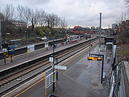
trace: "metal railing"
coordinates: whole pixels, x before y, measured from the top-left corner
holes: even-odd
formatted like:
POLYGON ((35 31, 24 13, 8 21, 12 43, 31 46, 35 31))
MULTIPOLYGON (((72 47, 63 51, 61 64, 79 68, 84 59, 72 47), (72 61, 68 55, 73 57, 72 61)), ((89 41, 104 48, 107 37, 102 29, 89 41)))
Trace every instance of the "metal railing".
POLYGON ((124 80, 125 75, 122 73, 124 72, 123 65, 124 67, 123 62, 119 62, 121 63, 117 64, 115 68, 112 72, 110 82, 110 90, 109 97, 129 97, 125 94, 127 94, 125 90, 126 89, 125 86, 125 78, 124 80))

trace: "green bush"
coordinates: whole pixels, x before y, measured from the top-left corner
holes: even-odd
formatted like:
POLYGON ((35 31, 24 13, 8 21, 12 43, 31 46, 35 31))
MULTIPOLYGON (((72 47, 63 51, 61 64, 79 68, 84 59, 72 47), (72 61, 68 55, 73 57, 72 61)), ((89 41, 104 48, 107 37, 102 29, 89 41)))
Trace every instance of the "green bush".
POLYGON ((41 27, 37 27, 35 31, 36 31, 37 35, 38 35, 42 37, 46 36, 51 38, 56 37, 57 38, 64 37, 65 34, 64 31, 65 33, 64 29, 59 28, 55 28, 41 27))

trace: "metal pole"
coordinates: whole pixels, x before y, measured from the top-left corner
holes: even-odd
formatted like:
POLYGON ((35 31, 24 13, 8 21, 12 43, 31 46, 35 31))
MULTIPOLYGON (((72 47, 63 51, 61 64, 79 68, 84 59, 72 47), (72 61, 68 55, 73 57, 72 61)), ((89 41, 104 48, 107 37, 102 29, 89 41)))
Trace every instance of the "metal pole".
POLYGON ((100 48, 100 44, 101 32, 101 24, 102 20, 101 22, 102 14, 101 12, 100 14, 100 22, 99 33, 99 46, 100 48))
POLYGON ((89 47, 89 57, 90 55, 90 45, 89 47))
POLYGON ((103 74, 104 62, 104 55, 102 55, 102 63, 101 76, 101 84, 103 81, 103 74))
POLYGON ((26 31, 26 47, 28 44, 28 28, 26 31))
POLYGON ((26 35, 26 47, 28 44, 28 26, 27 24, 26 35))
POLYGON ((101 29, 101 23, 102 13, 100 13, 100 31, 101 29))
POLYGON ((2 47, 2 37, 1 26, 1 18, 0 20, 0 50, 2 47))
POLYGON ((55 48, 54 43, 54 38, 53 41, 53 94, 55 91, 55 85, 54 78, 55 80, 54 71, 55 71, 54 66, 55 66, 54 61, 55 61, 54 54, 54 46, 55 48))
MULTIPOLYGON (((59 79, 58 70, 56 70, 56 80, 58 80, 59 79)), ((56 66, 58 63, 58 58, 54 59, 56 60, 56 66)))

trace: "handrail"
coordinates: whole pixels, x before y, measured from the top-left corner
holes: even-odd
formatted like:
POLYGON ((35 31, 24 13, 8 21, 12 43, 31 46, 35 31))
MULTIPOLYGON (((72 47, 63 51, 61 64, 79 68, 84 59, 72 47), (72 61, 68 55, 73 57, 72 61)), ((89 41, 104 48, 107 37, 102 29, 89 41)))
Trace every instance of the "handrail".
POLYGON ((115 82, 114 71, 112 73, 111 79, 112 83, 109 95, 109 97, 113 97, 113 94, 115 82))

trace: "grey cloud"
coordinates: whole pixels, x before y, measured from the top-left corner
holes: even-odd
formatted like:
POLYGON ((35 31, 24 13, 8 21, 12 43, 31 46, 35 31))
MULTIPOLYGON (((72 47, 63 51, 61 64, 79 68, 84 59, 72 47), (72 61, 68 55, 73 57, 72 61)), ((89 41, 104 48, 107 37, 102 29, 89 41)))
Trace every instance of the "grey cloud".
POLYGON ((8 1, 12 1, 14 5, 15 4, 20 4, 28 6, 32 8, 42 9, 49 13, 51 13, 49 12, 55 13, 62 17, 65 17, 68 24, 73 26, 74 25, 81 25, 85 26, 86 25, 92 26, 97 26, 99 22, 99 13, 102 12, 103 14, 103 25, 105 26, 111 24, 120 16, 121 12, 121 11, 125 10, 124 7, 124 0, 2 0, 0 5, 1 7, 4 1, 4 4, 8 3, 8 1))
POLYGON ((34 4, 35 5, 39 4, 41 4, 39 5, 48 3, 52 0, 26 0, 24 1, 30 4, 34 4))

